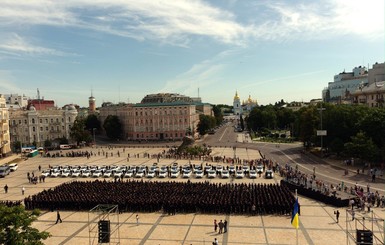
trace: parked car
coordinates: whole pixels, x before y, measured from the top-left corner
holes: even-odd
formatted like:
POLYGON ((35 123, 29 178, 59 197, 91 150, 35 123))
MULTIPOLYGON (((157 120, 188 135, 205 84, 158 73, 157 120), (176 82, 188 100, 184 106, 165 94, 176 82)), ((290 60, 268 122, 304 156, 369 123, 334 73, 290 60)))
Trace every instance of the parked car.
POLYGON ((216 171, 214 170, 209 170, 207 173, 207 177, 210 178, 215 178, 216 176, 216 171))
POLYGON ((84 178, 89 177, 91 176, 91 171, 87 170, 84 170, 83 172, 82 170, 81 177, 86 177, 84 178))
POLYGON ((154 170, 149 170, 146 176, 148 178, 154 178, 156 173, 154 170))
POLYGON ((113 170, 113 175, 114 177, 118 177, 118 178, 122 177, 123 173, 123 171, 118 169, 114 171, 113 170))
POLYGON ((50 175, 50 170, 43 170, 41 175, 47 177, 51 176, 50 175))
POLYGON ((102 170, 98 169, 99 170, 95 170, 92 174, 93 175, 91 176, 95 178, 102 177, 103 173, 102 170))
POLYGON ((103 175, 104 178, 108 178, 112 176, 113 173, 112 170, 109 169, 105 171, 103 175))
POLYGON ((230 176, 230 174, 228 170, 222 170, 221 174, 221 178, 224 179, 231 177, 230 176))
POLYGON ((59 177, 61 175, 61 171, 59 170, 54 170, 52 171, 51 172, 50 177, 59 177))
POLYGON ((182 177, 185 178, 190 178, 192 173, 193 172, 189 169, 187 170, 186 168, 184 171, 183 169, 182 177))
POLYGON ((274 178, 274 173, 271 169, 267 169, 269 170, 266 170, 265 174, 265 178, 267 179, 271 179, 274 178))
POLYGON ((158 175, 159 178, 166 178, 168 176, 168 172, 164 170, 161 170, 158 175))
POLYGON ((10 169, 11 172, 13 172, 17 170, 18 168, 18 164, 16 163, 12 163, 8 165, 10 169))
POLYGON ((125 173, 124 178, 129 178, 133 177, 134 173, 135 173, 133 169, 128 169, 125 173))
POLYGON ((169 177, 174 178, 178 178, 180 173, 179 170, 171 170, 171 176, 169 177))
POLYGON ((237 170, 235 173, 235 177, 239 179, 240 178, 244 178, 244 171, 242 170, 237 170))
POLYGON ((69 177, 71 174, 71 170, 67 169, 63 170, 62 169, 61 176, 62 177, 69 177))
POLYGON ((195 174, 195 178, 203 178, 204 174, 205 173, 201 170, 196 170, 195 174))
POLYGON ((229 166, 229 170, 230 174, 235 173, 235 166, 229 166))
POLYGON ((261 165, 257 165, 256 170, 258 174, 263 173, 263 166, 261 165))
POLYGON ((255 170, 250 170, 249 173, 249 178, 252 179, 256 179, 257 177, 257 171, 255 170))
POLYGON ((79 177, 80 175, 80 170, 78 169, 74 169, 73 171, 72 169, 71 177, 79 177))
POLYGON ((144 177, 145 173, 145 170, 144 169, 140 169, 136 172, 135 177, 136 178, 140 178, 144 177))

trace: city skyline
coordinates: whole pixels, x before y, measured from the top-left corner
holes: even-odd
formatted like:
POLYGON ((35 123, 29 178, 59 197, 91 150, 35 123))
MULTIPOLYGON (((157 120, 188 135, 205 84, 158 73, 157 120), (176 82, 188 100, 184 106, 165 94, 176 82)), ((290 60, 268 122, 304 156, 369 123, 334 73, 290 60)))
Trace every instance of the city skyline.
POLYGON ((59 107, 70 103, 87 106, 91 90, 98 107, 104 102, 123 102, 138 103, 145 95, 162 92, 167 93, 177 93, 192 97, 202 96, 203 102, 231 105, 236 90, 243 101, 250 96, 261 104, 274 103, 282 99, 288 102, 321 98, 323 88, 333 81, 333 76, 343 71, 349 72, 356 66, 370 67, 376 62, 384 62, 384 2, 380 0, 364 1, 344 1, 340 0, 320 1, 235 1, 144 1, 82 0, 61 2, 39 1, 4 1, 0 10, 0 32, 3 37, 0 41, 0 94, 24 94, 32 98, 37 98, 37 88, 45 99, 54 100, 59 107))

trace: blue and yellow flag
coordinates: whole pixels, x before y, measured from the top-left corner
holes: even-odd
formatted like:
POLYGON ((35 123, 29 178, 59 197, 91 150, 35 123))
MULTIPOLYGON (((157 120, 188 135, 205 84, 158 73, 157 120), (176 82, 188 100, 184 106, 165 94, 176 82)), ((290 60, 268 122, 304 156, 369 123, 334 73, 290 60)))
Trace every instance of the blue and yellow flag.
POLYGON ((298 229, 299 227, 299 221, 298 204, 298 198, 297 196, 294 206, 294 210, 293 208, 291 223, 294 228, 298 229))

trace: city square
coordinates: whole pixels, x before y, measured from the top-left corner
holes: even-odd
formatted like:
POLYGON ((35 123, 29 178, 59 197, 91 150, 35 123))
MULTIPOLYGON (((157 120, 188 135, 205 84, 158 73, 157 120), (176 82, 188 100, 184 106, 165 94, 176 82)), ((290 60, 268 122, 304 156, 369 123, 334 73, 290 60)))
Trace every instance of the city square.
MULTIPOLYGON (((169 215, 163 212, 141 213, 124 212, 110 214, 109 218, 116 227, 115 233, 111 233, 111 244, 171 244, 211 244, 216 237, 220 244, 296 244, 296 231, 290 223, 291 215, 257 215, 253 216, 247 215, 184 213, 169 215), (214 232, 213 219, 228 221, 228 232, 221 234, 214 232), (140 216, 137 224, 136 215, 140 216)), ((145 146, 126 147, 124 156, 122 147, 110 149, 106 146, 98 148, 83 149, 96 153, 99 149, 109 153, 113 152, 115 156, 92 156, 88 159, 84 157, 62 157, 50 158, 39 156, 19 162, 19 168, 8 176, 0 180, 1 185, 7 184, 9 188, 8 194, 1 194, 1 200, 20 200, 28 196, 56 186, 68 181, 95 181, 90 178, 53 178, 47 177, 44 183, 28 184, 27 173, 39 174, 38 165, 43 170, 54 165, 146 165, 151 166, 156 159, 144 157, 144 154, 157 154, 166 149, 161 147, 149 148, 145 146), (139 154, 139 157, 131 157, 127 163, 127 153, 133 156, 139 154), (25 195, 23 196, 21 190, 25 186, 25 195), (115 153, 121 152, 120 157, 115 153)), ((351 229, 350 232, 354 232, 355 226, 354 221, 346 221, 346 211, 342 207, 340 221, 336 223, 334 212, 336 208, 307 198, 299 196, 299 201, 301 206, 300 225, 298 232, 298 238, 299 244, 319 244, 332 243, 337 244, 346 243, 346 228, 351 229)), ((55 224, 56 218, 56 213, 49 210, 43 210, 42 215, 32 225, 42 231, 48 231, 53 236, 46 240, 44 244, 94 244, 97 240, 95 230, 89 230, 95 220, 90 220, 90 212, 61 211, 62 223, 55 224)), ((255 179, 221 179, 219 178, 198 180, 190 177, 189 182, 206 181, 220 183, 279 183, 281 177, 277 173, 274 179, 266 179, 262 177, 255 179)), ((237 156, 241 159, 255 159, 260 158, 259 151, 248 149, 237 149, 237 156)), ((213 148, 213 155, 220 156, 232 156, 235 151, 231 148, 213 148)), ((176 161, 181 165, 188 164, 190 160, 184 159, 160 159, 158 165, 169 165, 176 161)), ((143 181, 187 181, 179 177, 175 179, 146 179, 144 176, 143 181)), ((192 164, 206 163, 216 165, 220 164, 226 166, 227 163, 210 162, 198 160, 191 160, 192 164)), ((383 217, 383 209, 373 208, 375 214, 383 217)), ((358 214, 370 218, 371 213, 358 214)), ((139 181, 134 178, 128 181, 139 181)), ((107 181, 113 181, 112 177, 107 181)), ((353 240, 349 238, 351 244, 353 240)))

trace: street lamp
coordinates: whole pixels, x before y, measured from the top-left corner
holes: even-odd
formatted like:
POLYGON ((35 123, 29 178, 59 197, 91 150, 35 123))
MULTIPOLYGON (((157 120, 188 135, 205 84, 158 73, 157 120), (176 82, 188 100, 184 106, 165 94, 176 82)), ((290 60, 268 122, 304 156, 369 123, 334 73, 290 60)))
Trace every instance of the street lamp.
POLYGON ((317 131, 317 136, 320 136, 321 138, 321 156, 323 156, 323 136, 326 136, 327 135, 327 131, 325 130, 323 130, 323 125, 322 112, 327 109, 325 108, 323 108, 321 103, 321 107, 322 108, 316 109, 320 111, 320 130, 317 131))

